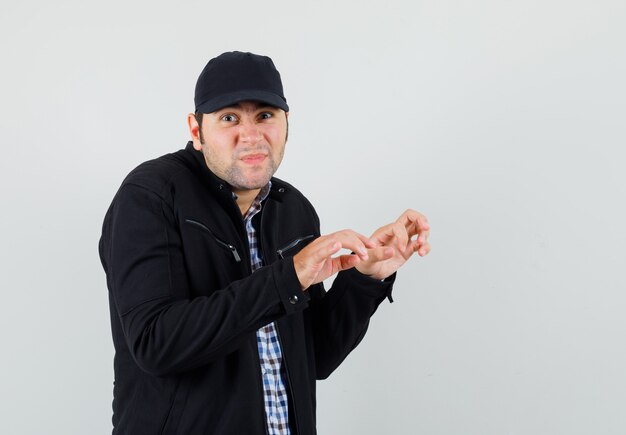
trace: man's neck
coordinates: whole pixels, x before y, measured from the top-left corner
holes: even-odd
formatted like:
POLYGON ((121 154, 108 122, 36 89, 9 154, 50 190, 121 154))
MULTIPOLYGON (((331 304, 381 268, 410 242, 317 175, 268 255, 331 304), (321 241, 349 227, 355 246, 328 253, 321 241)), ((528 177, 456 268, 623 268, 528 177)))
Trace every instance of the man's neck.
POLYGON ((260 187, 259 189, 247 190, 234 190, 234 192, 237 197, 236 201, 239 208, 243 216, 247 212, 254 200, 257 196, 261 190, 260 187))

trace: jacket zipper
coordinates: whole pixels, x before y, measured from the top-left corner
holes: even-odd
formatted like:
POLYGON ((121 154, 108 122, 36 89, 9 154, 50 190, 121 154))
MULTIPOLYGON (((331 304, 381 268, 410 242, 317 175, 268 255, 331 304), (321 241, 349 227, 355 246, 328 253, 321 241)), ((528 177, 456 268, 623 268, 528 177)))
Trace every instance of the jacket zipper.
POLYGON ((300 243, 304 241, 312 238, 316 236, 313 235, 309 235, 296 239, 290 243, 286 246, 276 251, 279 258, 284 259, 283 253, 293 248, 299 244, 300 243))
MULTIPOLYGON (((257 350, 255 353, 257 362, 259 369, 257 372, 258 374, 258 384, 262 393, 261 402, 261 409, 264 432, 265 435, 269 435, 268 421, 267 419, 268 417, 265 411, 265 406, 264 393, 265 395, 263 376, 261 372, 261 363, 260 356, 258 350, 258 344, 256 344, 256 337, 255 339, 255 346, 257 350)), ((250 258, 246 263, 247 269, 250 276, 253 273, 250 258)), ((248 238, 246 234, 244 241, 246 248, 248 252, 250 251, 249 242, 248 238)), ((244 233, 248 233, 247 232, 243 219, 241 221, 244 233)), ((260 247, 263 254, 263 259, 265 259, 265 254, 263 250, 263 246, 262 242, 260 247)), ((261 231, 259 231, 258 239, 260 242, 262 236, 261 231)), ((263 218, 264 214, 261 214, 261 225, 262 227, 263 218)))
MULTIPOLYGON (((281 351, 281 364, 284 364, 285 368, 285 372, 288 391, 287 394, 291 394, 292 409, 288 409, 290 413, 293 412, 293 420, 295 427, 295 433, 300 434, 299 422, 297 415, 295 396, 292 383, 290 378, 288 366, 285 355, 284 348, 280 334, 277 320, 274 323, 276 333, 281 351)), ((268 258, 264 250, 265 248, 265 241, 263 236, 264 222, 264 218, 266 214, 261 214, 261 218, 259 236, 260 246, 263 257, 267 262, 268 258)), ((295 240, 285 247, 277 250, 278 256, 282 259, 284 259, 283 252, 294 247, 299 243, 315 236, 309 235, 295 240)))
POLYGON ((283 352, 284 347, 277 322, 275 322, 275 329, 279 344, 281 349, 282 363, 285 367, 285 371, 286 379, 289 390, 288 394, 291 394, 291 401, 294 409, 289 411, 293 411, 293 419, 295 427, 295 433, 298 434, 300 433, 298 422, 296 406, 295 401, 295 396, 293 390, 292 384, 290 379, 289 368, 285 358, 284 351, 283 352))
POLYGON ((195 226, 207 232, 214 238, 217 243, 225 248, 230 250, 236 262, 241 262, 241 258, 235 246, 224 241, 217 237, 208 227, 201 223, 197 221, 190 219, 185 219, 185 223, 186 222, 195 226))

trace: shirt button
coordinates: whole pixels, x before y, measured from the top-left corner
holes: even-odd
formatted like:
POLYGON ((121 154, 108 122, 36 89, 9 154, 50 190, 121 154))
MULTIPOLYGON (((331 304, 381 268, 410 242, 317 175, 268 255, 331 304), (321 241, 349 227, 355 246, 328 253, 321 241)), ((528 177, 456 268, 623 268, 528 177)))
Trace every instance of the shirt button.
POLYGON ((297 295, 293 295, 289 297, 289 302, 293 305, 294 305, 298 302, 298 298, 297 295))

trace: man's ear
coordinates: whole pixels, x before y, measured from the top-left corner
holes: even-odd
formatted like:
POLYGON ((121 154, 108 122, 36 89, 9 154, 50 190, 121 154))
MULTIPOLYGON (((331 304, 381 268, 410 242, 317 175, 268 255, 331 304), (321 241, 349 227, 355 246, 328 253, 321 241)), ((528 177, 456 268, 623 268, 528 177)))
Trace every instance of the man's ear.
POLYGON ((198 151, 202 151, 202 146, 200 140, 200 128, 198 122, 194 113, 189 113, 187 118, 189 130, 190 132, 191 138, 193 142, 193 147, 198 151))

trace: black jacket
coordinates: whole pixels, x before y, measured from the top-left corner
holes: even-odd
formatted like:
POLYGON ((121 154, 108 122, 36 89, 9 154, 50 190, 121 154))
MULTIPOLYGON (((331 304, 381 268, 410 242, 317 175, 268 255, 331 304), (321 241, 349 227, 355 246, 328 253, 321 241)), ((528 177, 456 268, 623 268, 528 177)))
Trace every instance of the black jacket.
POLYGON ((248 243, 242 217, 228 185, 208 171, 201 152, 195 151, 190 142, 184 150, 144 163, 131 172, 123 182, 105 217, 99 251, 107 279, 115 354, 114 367, 113 433, 134 435, 181 434, 265 434, 264 400, 255 330, 275 320, 287 369, 291 423, 298 435, 315 434, 315 380, 326 378, 363 338, 371 315, 391 291, 393 277, 381 283, 352 270, 339 273, 327 294, 320 283, 302 293, 291 257, 319 234, 319 220, 313 207, 299 191, 279 179, 272 179, 272 189, 255 220, 264 266, 251 275, 248 243))

